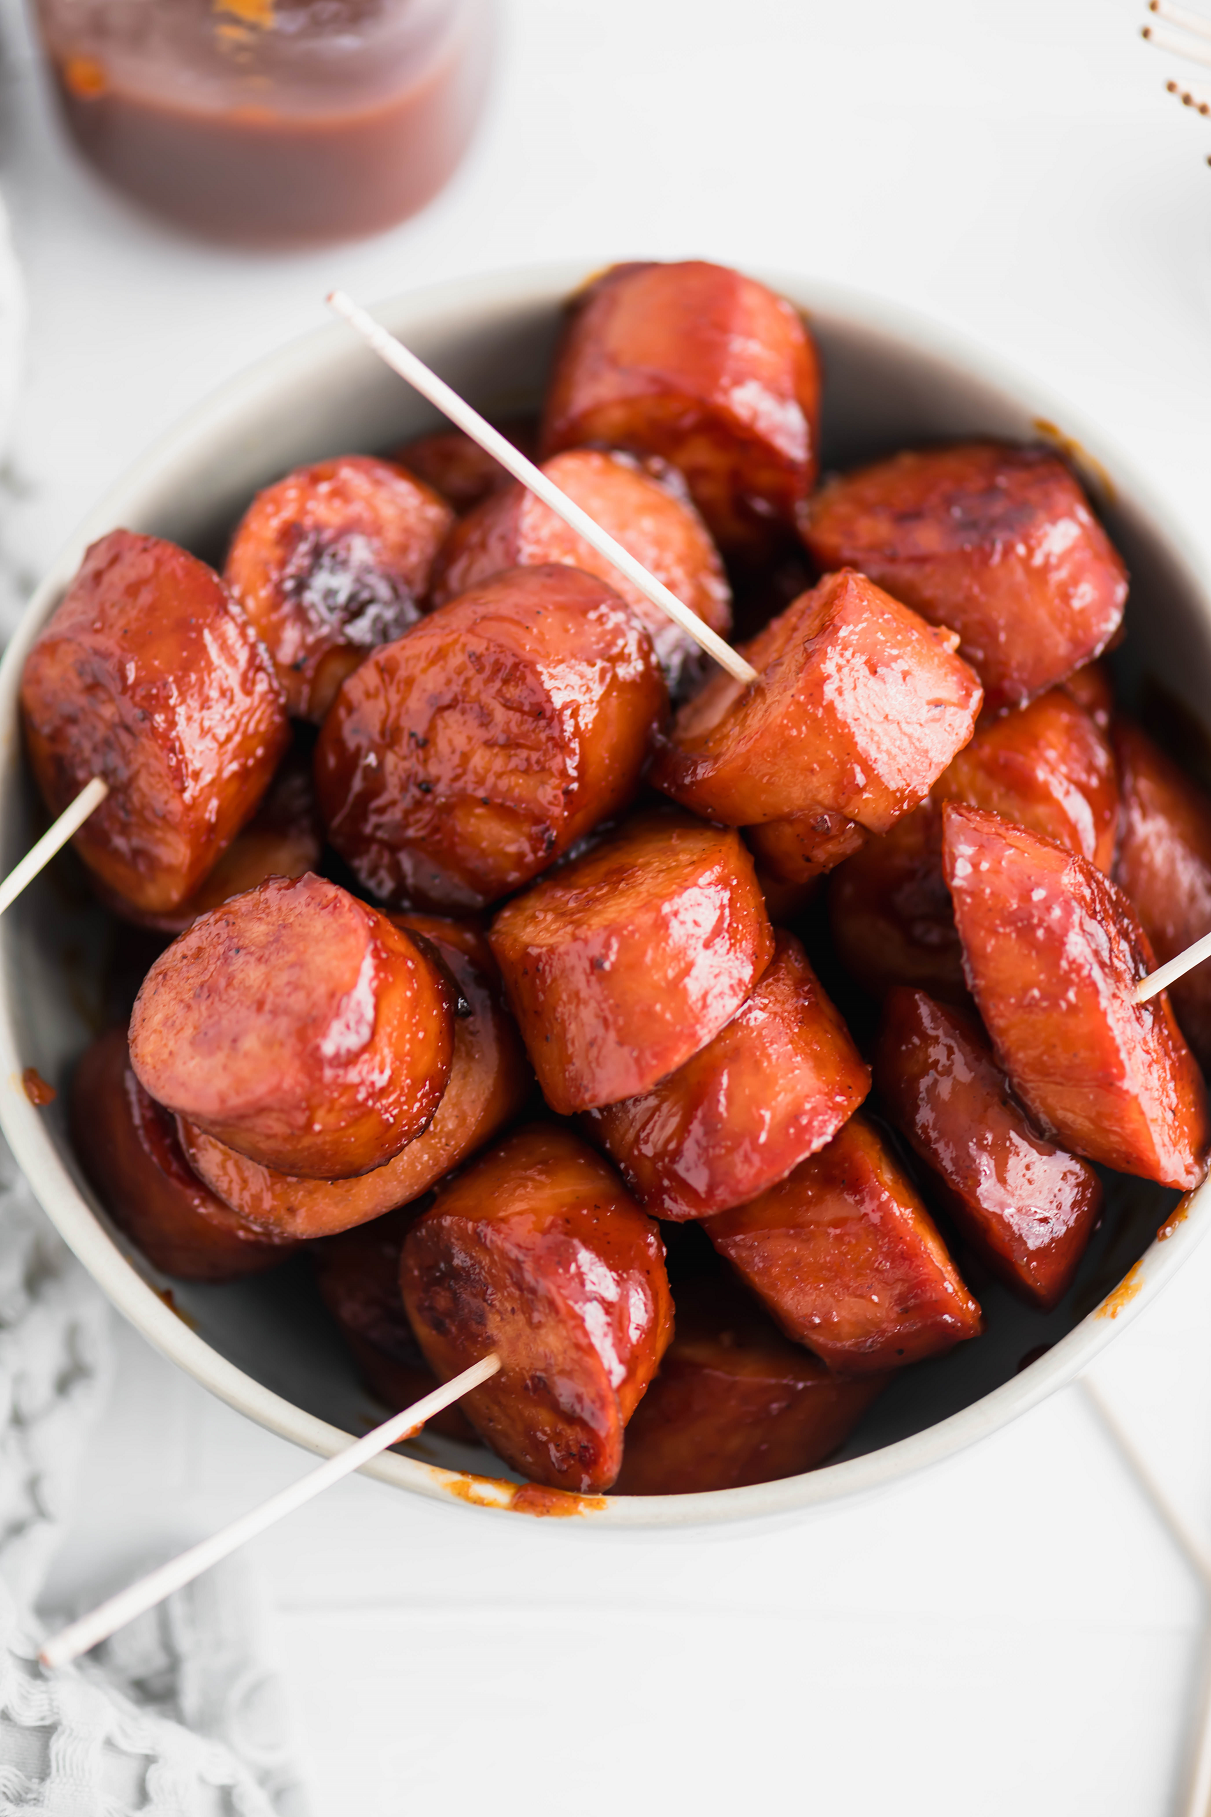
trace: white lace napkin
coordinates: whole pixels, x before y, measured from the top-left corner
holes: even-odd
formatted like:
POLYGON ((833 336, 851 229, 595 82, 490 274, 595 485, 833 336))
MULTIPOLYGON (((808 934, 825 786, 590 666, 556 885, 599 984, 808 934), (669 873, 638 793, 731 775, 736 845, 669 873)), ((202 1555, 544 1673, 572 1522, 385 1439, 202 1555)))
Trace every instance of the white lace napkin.
MULTIPOLYGON (((307 1805, 296 1771, 279 1681, 263 1662, 255 1596, 242 1559, 231 1559, 122 1631, 76 1666, 49 1673, 36 1662, 41 1633, 30 1611, 68 1511, 85 1437, 101 1410, 112 1370, 108 1305, 50 1226, 0 1143, 0 1812, 41 1812, 52 1817, 259 1817, 306 1817, 307 1805)), ((88 1607, 118 1587, 103 1582, 89 1588, 88 1607)), ((64 1621, 84 1609, 55 1611, 64 1621)))

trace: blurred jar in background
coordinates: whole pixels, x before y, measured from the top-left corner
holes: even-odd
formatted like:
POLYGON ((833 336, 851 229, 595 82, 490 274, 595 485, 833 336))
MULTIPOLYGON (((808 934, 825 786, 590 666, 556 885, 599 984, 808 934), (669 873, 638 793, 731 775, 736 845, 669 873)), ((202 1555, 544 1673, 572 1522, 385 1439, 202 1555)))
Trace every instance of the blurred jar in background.
POLYGON ((36 0, 36 12, 70 131, 81 150, 108 178, 148 207, 205 236, 261 247, 295 246, 373 234, 407 217, 431 199, 452 173, 468 144, 483 100, 491 52, 494 0, 36 0))

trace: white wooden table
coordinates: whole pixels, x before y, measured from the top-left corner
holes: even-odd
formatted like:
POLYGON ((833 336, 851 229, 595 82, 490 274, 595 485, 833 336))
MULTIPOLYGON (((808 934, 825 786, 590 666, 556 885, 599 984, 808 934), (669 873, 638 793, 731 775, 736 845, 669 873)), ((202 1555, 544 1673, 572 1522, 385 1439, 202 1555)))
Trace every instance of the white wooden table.
MULTIPOLYGON (((376 241, 339 252, 265 259, 204 249, 141 220, 74 164, 56 137, 24 47, 16 0, 0 0, 7 64, 0 99, 0 167, 29 281, 33 319, 26 394, 0 527, 0 572, 34 575, 101 490, 154 435, 240 365, 323 318, 321 295, 335 282, 366 298, 466 270, 549 257, 694 254, 794 268, 894 295, 982 338, 1101 420, 1168 495, 1211 562, 1211 130, 1162 92, 1170 65, 1139 42, 1135 0, 867 1, 506 0, 501 77, 480 142, 452 188, 422 219, 376 241)), ((620 1537, 418 1503, 365 1480, 346 1484, 256 1547, 324 1817, 393 1817, 401 1811, 520 1814, 557 1803, 587 1816, 774 1808, 838 1817, 1160 1816, 1173 1809, 1204 1618, 1200 1592, 1078 1394, 1070 1391, 978 1450, 878 1501, 767 1531, 670 1538, 620 1537)), ((124 1330, 119 1387, 86 1464, 79 1518, 54 1574, 53 1595, 204 1532, 299 1472, 303 1458, 213 1401, 124 1330)), ((1211 1533, 1211 1243, 1099 1364, 1098 1379, 1200 1531, 1211 1533)))

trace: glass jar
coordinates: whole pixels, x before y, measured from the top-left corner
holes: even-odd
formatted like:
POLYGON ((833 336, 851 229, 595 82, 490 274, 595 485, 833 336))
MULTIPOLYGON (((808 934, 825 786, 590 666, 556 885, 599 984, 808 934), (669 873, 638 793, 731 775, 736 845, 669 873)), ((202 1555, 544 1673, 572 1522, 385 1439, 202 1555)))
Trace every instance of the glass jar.
POLYGON ((109 179, 147 206, 206 236, 264 247, 294 246, 368 235, 396 223, 423 206, 449 178, 467 146, 483 99, 491 50, 493 0, 36 0, 37 14, 69 129, 80 149, 109 179))

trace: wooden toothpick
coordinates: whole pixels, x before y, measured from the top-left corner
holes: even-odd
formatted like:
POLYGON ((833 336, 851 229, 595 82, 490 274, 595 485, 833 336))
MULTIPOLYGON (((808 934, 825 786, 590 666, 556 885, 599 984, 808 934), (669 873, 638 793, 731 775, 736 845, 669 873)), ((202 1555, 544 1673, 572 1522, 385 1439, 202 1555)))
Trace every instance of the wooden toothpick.
POLYGON ((1148 1001, 1211 956, 1211 933, 1207 933, 1182 952, 1147 976, 1137 984, 1134 993, 1134 1002, 1141 1003, 1148 1001))
POLYGON ((48 1640, 38 1653, 42 1665, 53 1668, 67 1664, 158 1603, 247 1542, 392 1445, 412 1435, 427 1420, 500 1371, 501 1361, 492 1353, 410 1407, 398 1413, 294 1483, 215 1534, 145 1576, 48 1640))
POLYGON ((69 840, 108 795, 108 784, 98 777, 91 780, 0 884, 0 915, 4 912, 55 855, 69 840))
POLYGON ((326 298, 329 305, 361 335, 371 349, 593 547, 735 679, 748 685, 758 680, 758 672, 620 544, 415 355, 345 293, 337 289, 326 298))

